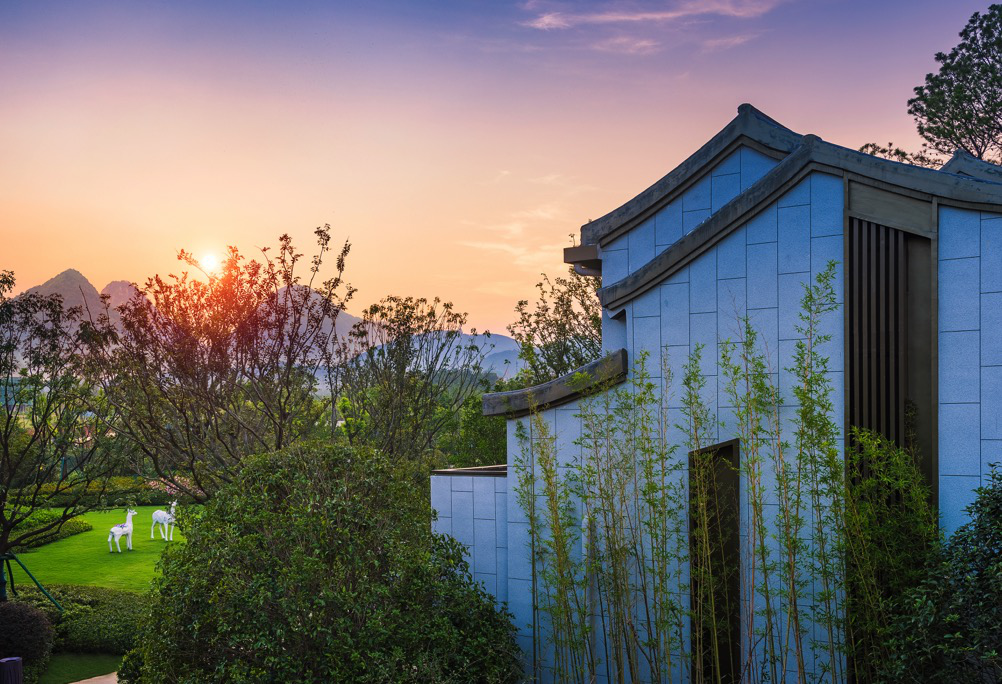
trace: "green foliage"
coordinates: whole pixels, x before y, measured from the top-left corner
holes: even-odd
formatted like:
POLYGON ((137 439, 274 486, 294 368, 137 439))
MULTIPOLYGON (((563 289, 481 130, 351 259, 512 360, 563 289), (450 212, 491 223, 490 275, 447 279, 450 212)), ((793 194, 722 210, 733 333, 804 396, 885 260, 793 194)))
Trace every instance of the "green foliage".
POLYGON ((542 383, 570 372, 598 358, 601 352, 601 306, 596 293, 601 284, 601 278, 580 275, 571 266, 566 277, 549 278, 546 274, 537 285, 539 297, 531 309, 528 300, 519 300, 515 311, 517 318, 507 329, 520 346, 519 358, 527 365, 518 375, 519 384, 524 387, 542 383))
POLYGON ((307 261, 288 235, 279 236, 277 249, 261 248, 258 258, 252 260, 232 246, 217 273, 194 275, 201 267, 189 253, 181 251, 177 257, 190 268, 177 275, 151 277, 131 299, 119 307, 120 326, 113 326, 107 314, 99 322, 86 356, 88 376, 100 384, 105 400, 116 409, 115 437, 143 456, 159 477, 198 502, 207 498, 241 471, 244 456, 280 449, 296 441, 332 435, 331 393, 318 395, 319 378, 332 382, 332 349, 337 343, 336 320, 355 291, 343 279, 350 246, 346 241, 340 249, 331 244, 330 226, 315 229, 316 246, 307 261))
MULTIPOLYGON (((579 467, 561 468, 549 419, 537 413, 519 435, 522 449, 516 464, 516 495, 529 520, 534 583, 534 619, 538 635, 547 624, 547 636, 554 650, 556 680, 585 683, 593 673, 601 673, 613 681, 636 680, 648 666, 658 680, 679 667, 675 656, 689 647, 683 636, 689 616, 679 598, 687 590, 682 571, 686 556, 685 489, 679 477, 687 470, 678 448, 665 440, 670 425, 656 398, 658 388, 645 368, 646 356, 640 356, 628 385, 618 389, 607 388, 581 401, 582 451, 579 467), (596 611, 602 619, 594 626, 588 616, 596 611)), ((693 413, 703 415, 703 409, 694 406, 693 413)), ((664 377, 671 379, 670 369, 665 367, 664 377)))
POLYGON ((148 620, 143 627, 139 651, 127 657, 126 672, 140 671, 143 682, 283 682, 287 681, 418 682, 510 682, 519 679, 519 655, 508 613, 496 611, 492 598, 473 582, 456 541, 430 533, 430 508, 424 488, 410 466, 372 451, 342 447, 295 446, 276 453, 251 457, 233 484, 221 489, 200 514, 184 510, 179 517, 188 542, 169 546, 162 557, 162 577, 155 581, 148 620))
POLYGON ((924 84, 915 88, 915 96, 908 101, 908 112, 915 118, 919 133, 931 149, 945 155, 951 155, 955 149, 962 149, 979 158, 998 163, 1002 158, 1002 5, 991 5, 985 13, 974 13, 960 35, 961 41, 948 53, 937 53, 934 58, 939 65, 939 72, 926 74, 924 84))
MULTIPOLYGON (((10 298, 15 285, 14 273, 0 270, 0 397, 0 519, 0 555, 54 537, 63 522, 75 518, 93 505, 77 496, 61 497, 78 484, 100 483, 117 470, 117 456, 108 448, 111 441, 107 428, 110 410, 92 385, 82 378, 82 351, 90 332, 80 308, 65 308, 59 295, 43 296, 29 292, 10 298), (63 501, 45 523, 24 524, 41 509, 52 509, 57 496, 63 501)), ((6 599, 4 578, 0 574, 0 602, 6 599)))
POLYGON ((455 423, 456 413, 471 396, 479 394, 485 386, 485 376, 481 368, 489 335, 478 341, 474 329, 469 337, 464 331, 468 315, 455 311, 452 303, 421 298, 388 296, 364 310, 361 319, 352 326, 347 341, 338 348, 339 417, 343 420, 338 430, 351 444, 370 446, 398 459, 423 460, 455 423))
POLYGON ((996 463, 990 471, 987 485, 979 488, 975 502, 967 510, 971 520, 961 527, 946 541, 940 561, 933 566, 919 586, 906 594, 900 603, 899 613, 890 627, 890 656, 886 662, 886 682, 945 684, 956 682, 1002 682, 1002 573, 1002 471, 996 463))
MULTIPOLYGON (((62 516, 57 512, 46 510, 40 510, 33 513, 23 524, 25 531, 46 527, 54 523, 57 525, 51 532, 33 537, 26 543, 14 549, 16 551, 21 551, 28 548, 34 548, 78 534, 92 530, 93 526, 81 518, 74 518, 67 520, 63 520, 62 516)), ((19 527, 14 531, 19 534, 23 530, 19 527)))
POLYGON ((166 506, 176 499, 182 501, 191 499, 179 492, 173 492, 156 478, 145 478, 133 476, 114 476, 100 482, 77 482, 57 488, 53 483, 42 485, 40 491, 49 498, 50 506, 57 507, 67 505, 77 499, 92 506, 109 506, 123 504, 127 501, 130 505, 147 506, 166 506))
MULTIPOLYGON (((507 463, 507 422, 504 416, 484 416, 482 406, 482 394, 477 393, 470 396, 458 410, 452 428, 444 434, 437 447, 444 453, 451 467, 468 467, 494 465, 507 463)), ((499 381, 491 391, 503 391, 516 388, 513 382, 499 381)))
POLYGON ((845 501, 845 524, 847 607, 847 657, 859 683, 879 680, 878 669, 891 658, 889 626, 898 613, 901 597, 921 583, 927 576, 939 550, 939 536, 935 511, 932 506, 930 489, 919 469, 914 455, 890 442, 880 434, 853 428, 851 442, 856 446, 846 453, 846 468, 850 475, 845 501))
POLYGON ((98 587, 67 585, 45 586, 63 608, 61 613, 35 586, 18 589, 18 600, 32 605, 44 612, 55 629, 55 651, 60 652, 103 653, 123 654, 134 646, 138 629, 147 601, 144 595, 134 592, 98 587))
POLYGON ((53 642, 53 628, 44 613, 30 604, 18 602, 0 602, 0 657, 22 657, 26 682, 35 682, 39 674, 43 671, 51 653, 53 642))

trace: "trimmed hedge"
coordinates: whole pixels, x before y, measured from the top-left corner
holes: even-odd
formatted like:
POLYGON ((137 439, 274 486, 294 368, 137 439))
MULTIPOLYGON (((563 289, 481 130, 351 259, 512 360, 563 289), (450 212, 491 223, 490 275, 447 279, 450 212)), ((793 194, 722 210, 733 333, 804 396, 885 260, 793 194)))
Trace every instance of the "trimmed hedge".
MULTIPOLYGON (((63 523, 57 531, 42 537, 31 538, 27 543, 16 546, 16 551, 40 547, 52 542, 92 530, 94 526, 81 518, 73 518, 63 523)), ((24 524, 29 529, 37 529, 49 524, 60 517, 59 513, 44 510, 33 513, 24 524)), ((25 530, 19 526, 13 533, 15 537, 23 534, 25 530)))
POLYGON ((184 500, 184 497, 151 484, 158 482, 155 478, 146 478, 134 476, 119 476, 110 478, 106 483, 99 481, 90 482, 86 485, 60 485, 58 494, 56 483, 41 485, 40 494, 46 501, 46 506, 59 507, 71 505, 83 493, 83 498, 81 502, 89 506, 102 505, 115 505, 126 501, 131 505, 155 505, 159 506, 168 505, 175 499, 184 500))
POLYGON ((138 626, 146 609, 146 599, 144 595, 133 592, 99 587, 64 585, 45 587, 63 607, 64 611, 60 613, 44 595, 34 587, 19 589, 17 601, 34 605, 46 615, 55 627, 55 651, 60 652, 103 653, 123 654, 135 645, 138 626))

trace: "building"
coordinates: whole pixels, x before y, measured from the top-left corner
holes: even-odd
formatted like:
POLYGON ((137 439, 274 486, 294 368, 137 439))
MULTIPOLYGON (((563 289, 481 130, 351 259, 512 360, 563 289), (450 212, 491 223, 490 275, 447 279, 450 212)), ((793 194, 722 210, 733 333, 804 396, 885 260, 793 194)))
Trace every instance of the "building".
MULTIPOLYGON (((827 351, 836 425, 844 442, 846 426, 867 427, 901 443, 908 433, 920 456, 947 534, 964 521, 964 512, 993 462, 1002 461, 1002 169, 959 152, 938 171, 877 158, 791 131, 746 103, 728 125, 674 170, 619 208, 581 227, 581 246, 565 250, 565 260, 584 274, 602 276, 604 358, 583 369, 593 380, 591 388, 627 382, 642 351, 649 356, 648 370, 658 379, 661 367, 679 369, 696 344, 712 350, 741 332, 735 321, 746 314, 764 345, 787 411, 796 410, 789 372, 798 339, 798 315, 803 288, 834 261, 839 314, 829 317, 827 351)), ((538 582, 530 556, 529 523, 516 493, 526 440, 533 440, 530 408, 538 408, 563 468, 573 468, 582 460, 582 397, 590 388, 567 377, 528 390, 484 396, 484 412, 508 417, 508 467, 437 472, 432 478, 432 503, 439 516, 433 526, 469 546, 473 574, 514 612, 523 648, 543 679, 552 677, 553 655, 532 632, 549 629, 538 613, 538 582)), ((705 399, 713 416, 716 443, 740 462, 740 449, 715 352, 702 357, 705 399)), ((746 498, 742 498, 739 533, 743 544, 748 539, 746 498)), ((817 655, 804 667, 817 670, 823 657, 817 655)), ((681 407, 668 403, 668 413, 678 416, 681 407)))

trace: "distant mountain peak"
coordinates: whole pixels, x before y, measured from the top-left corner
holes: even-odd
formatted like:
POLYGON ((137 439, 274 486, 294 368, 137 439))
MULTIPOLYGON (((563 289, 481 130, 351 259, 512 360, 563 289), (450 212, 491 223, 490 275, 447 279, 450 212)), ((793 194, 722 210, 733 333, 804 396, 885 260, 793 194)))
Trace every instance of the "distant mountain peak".
POLYGON ((64 308, 81 307, 89 310, 96 315, 100 311, 101 305, 100 296, 96 289, 84 275, 75 269, 70 268, 64 271, 40 285, 28 289, 25 294, 35 294, 46 296, 57 294, 62 298, 64 308))

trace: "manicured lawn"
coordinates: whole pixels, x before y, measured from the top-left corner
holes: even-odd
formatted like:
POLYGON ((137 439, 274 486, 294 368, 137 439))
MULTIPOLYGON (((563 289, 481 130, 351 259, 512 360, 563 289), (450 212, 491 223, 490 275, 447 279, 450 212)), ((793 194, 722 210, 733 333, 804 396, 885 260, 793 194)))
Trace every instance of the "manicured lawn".
MULTIPOLYGON (((153 511, 166 507, 149 506, 136 508, 137 514, 134 518, 133 551, 127 551, 124 538, 120 541, 122 553, 108 553, 107 538, 111 527, 125 521, 124 509, 88 513, 84 517, 95 529, 19 554, 21 560, 42 584, 72 584, 98 586, 144 592, 154 576, 156 564, 164 547, 169 543, 177 543, 183 538, 176 528, 173 542, 164 542, 158 532, 154 540, 149 539, 153 511)), ((15 563, 13 570, 16 582, 20 584, 31 582, 15 563)))
POLYGON ((53 655, 46 672, 40 677, 39 684, 67 684, 117 671, 122 659, 120 655, 98 654, 84 654, 65 653, 53 655))

